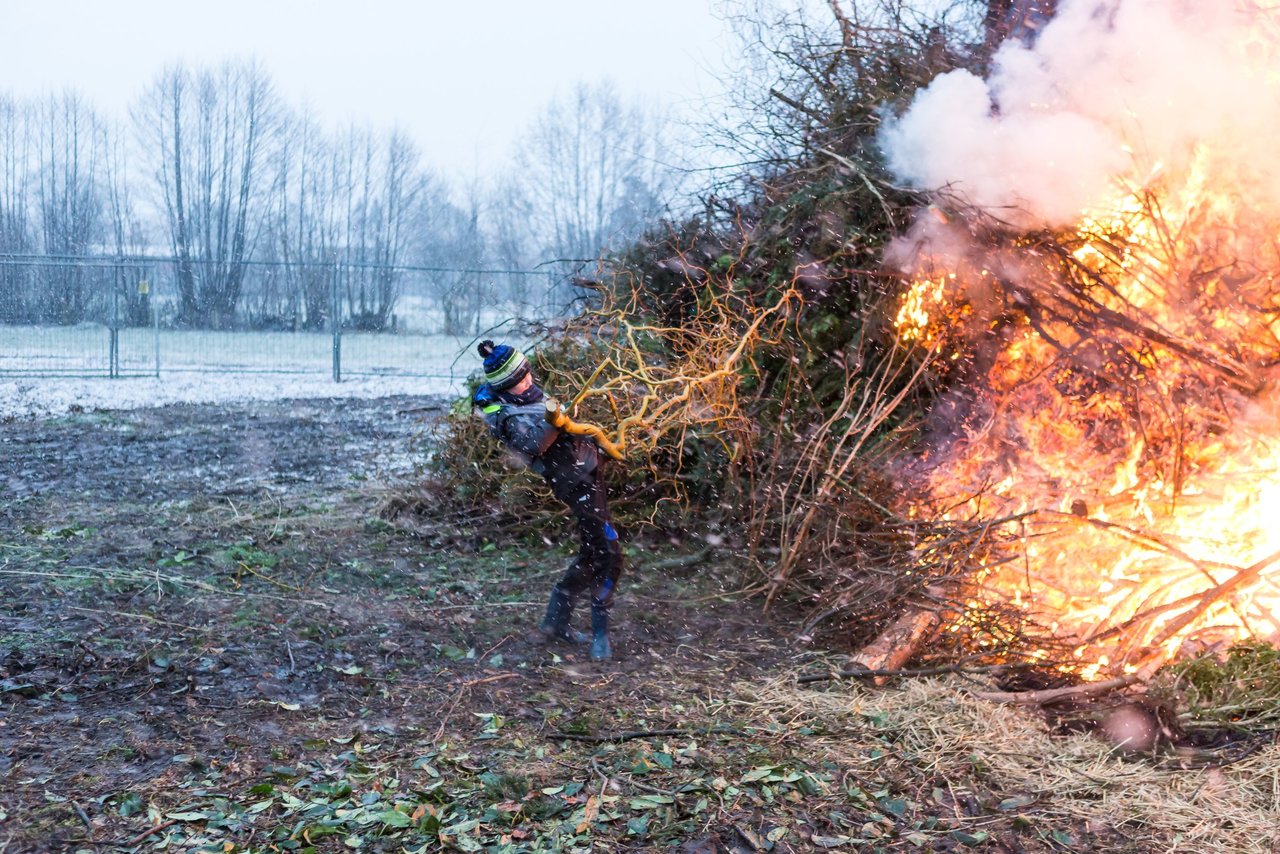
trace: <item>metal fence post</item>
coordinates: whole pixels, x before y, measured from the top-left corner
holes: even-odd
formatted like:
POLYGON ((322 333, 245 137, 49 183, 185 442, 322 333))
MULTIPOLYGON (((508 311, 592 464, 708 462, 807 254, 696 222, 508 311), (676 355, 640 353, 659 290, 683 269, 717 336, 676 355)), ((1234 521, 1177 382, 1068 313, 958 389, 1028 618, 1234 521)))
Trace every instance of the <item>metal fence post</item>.
POLYGON ((335 262, 332 276, 331 297, 331 316, 333 340, 332 347, 332 376, 335 383, 341 383, 341 334, 339 288, 339 265, 335 262))
POLYGON ((108 373, 110 378, 119 378, 120 374, 119 356, 120 296, 120 285, 119 278, 121 274, 120 268, 118 265, 115 269, 115 275, 111 284, 112 302, 112 315, 109 334, 108 373))
MULTIPOLYGON (((155 378, 160 378, 160 347, 158 313, 157 302, 152 295, 149 281, 146 277, 138 279, 137 288, 139 296, 146 298, 146 304, 150 308, 153 334, 153 340, 155 364, 155 378)), ((146 275, 145 267, 141 272, 146 275)))

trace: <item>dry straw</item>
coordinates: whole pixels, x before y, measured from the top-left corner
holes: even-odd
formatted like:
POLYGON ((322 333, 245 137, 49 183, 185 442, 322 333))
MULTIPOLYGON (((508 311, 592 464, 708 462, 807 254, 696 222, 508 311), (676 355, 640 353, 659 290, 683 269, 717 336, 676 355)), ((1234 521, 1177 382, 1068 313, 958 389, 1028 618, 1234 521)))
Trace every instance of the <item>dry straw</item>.
POLYGON ((802 690, 782 679, 764 686, 740 686, 752 706, 770 709, 778 721, 816 720, 843 736, 815 745, 831 760, 855 769, 868 763, 867 744, 852 734, 871 726, 895 746, 894 761, 915 772, 912 776, 938 775, 947 780, 972 780, 1001 794, 1035 797, 1028 816, 1115 830, 1151 849, 1166 852, 1277 852, 1280 839, 1280 746, 1273 744, 1240 761, 1187 769, 1149 754, 1124 756, 1102 738, 1089 734, 1055 735, 1036 711, 976 699, 958 679, 914 680, 898 690, 866 690, 853 687, 838 691, 802 690))

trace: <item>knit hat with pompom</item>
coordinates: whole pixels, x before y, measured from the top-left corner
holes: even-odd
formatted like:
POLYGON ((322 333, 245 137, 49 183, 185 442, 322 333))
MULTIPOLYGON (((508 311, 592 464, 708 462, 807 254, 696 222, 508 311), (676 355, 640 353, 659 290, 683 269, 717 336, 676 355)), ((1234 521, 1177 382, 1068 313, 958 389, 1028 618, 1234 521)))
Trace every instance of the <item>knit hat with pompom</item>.
POLYGON ((484 340, 476 347, 483 360, 483 365, 486 381, 496 391, 502 391, 517 385, 531 370, 527 358, 518 350, 504 343, 495 345, 491 340, 484 340))

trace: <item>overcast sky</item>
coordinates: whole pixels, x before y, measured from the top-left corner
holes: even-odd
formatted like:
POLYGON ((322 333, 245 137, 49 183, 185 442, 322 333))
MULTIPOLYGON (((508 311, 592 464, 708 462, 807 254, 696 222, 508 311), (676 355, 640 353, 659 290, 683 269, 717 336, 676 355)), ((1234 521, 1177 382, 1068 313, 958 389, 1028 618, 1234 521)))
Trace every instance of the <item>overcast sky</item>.
POLYGON ((183 0, 0 0, 6 44, 0 54, 0 89, 23 98, 71 87, 109 115, 120 115, 162 68, 179 60, 191 65, 257 57, 291 105, 308 104, 323 123, 333 128, 349 122, 383 128, 401 127, 418 140, 426 162, 454 181, 492 173, 494 163, 507 161, 513 141, 553 96, 570 91, 576 83, 612 80, 621 94, 687 110, 717 93, 732 35, 719 16, 720 0, 472 0, 221 0, 196 3, 183 0))

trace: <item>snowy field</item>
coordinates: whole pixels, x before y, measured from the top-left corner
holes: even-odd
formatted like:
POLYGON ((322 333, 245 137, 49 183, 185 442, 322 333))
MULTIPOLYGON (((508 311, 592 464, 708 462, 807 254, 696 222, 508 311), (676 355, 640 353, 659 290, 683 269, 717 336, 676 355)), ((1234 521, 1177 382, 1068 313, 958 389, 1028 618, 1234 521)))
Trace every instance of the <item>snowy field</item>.
POLYGON ((85 410, 131 408, 179 403, 202 403, 289 398, 373 397, 393 395, 460 395, 468 375, 480 368, 472 339, 440 335, 385 335, 346 333, 341 338, 342 382, 333 381, 333 337, 322 333, 218 332, 160 330, 122 329, 119 343, 121 378, 108 378, 108 336, 103 326, 47 328, 0 326, 0 419, 35 417, 85 410))

